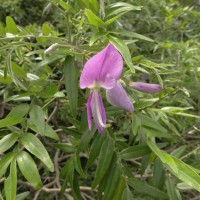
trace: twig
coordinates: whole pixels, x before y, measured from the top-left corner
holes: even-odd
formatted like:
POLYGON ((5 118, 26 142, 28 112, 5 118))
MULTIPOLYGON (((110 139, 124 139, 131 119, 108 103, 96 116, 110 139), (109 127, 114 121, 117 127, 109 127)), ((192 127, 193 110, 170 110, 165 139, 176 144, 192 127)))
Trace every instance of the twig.
POLYGON ((58 187, 61 187, 59 179, 60 175, 58 161, 60 152, 59 148, 56 152, 54 159, 55 173, 56 171, 55 181, 58 187))
POLYGON ((181 157, 180 159, 182 160, 188 157, 194 153, 196 151, 200 149, 200 146, 199 146, 187 154, 181 157))
POLYGON ((192 200, 199 200, 200 199, 200 195, 198 196, 197 196, 191 199, 192 200))
POLYGON ((47 123, 49 123, 57 112, 59 107, 59 100, 58 98, 55 104, 55 106, 52 112, 48 118, 47 121, 47 123))
MULTIPOLYGON (((52 192, 60 192, 61 188, 49 188, 43 187, 41 190, 45 192, 51 193, 52 192)), ((84 186, 80 186, 80 190, 87 191, 89 191, 94 190, 90 187, 84 186)), ((65 190, 65 193, 68 193, 72 191, 72 190, 73 189, 69 188, 65 190)), ((96 191, 95 189, 94 191, 96 191)))

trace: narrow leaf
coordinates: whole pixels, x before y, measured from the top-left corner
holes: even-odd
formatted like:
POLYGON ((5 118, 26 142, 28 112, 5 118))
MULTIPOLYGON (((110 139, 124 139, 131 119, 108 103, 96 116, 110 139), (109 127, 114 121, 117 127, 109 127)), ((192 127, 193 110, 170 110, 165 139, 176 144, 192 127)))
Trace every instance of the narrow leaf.
POLYGON ((74 117, 76 117, 77 113, 77 109, 78 95, 78 69, 75 65, 74 57, 70 56, 68 56, 65 58, 64 67, 64 71, 63 69, 64 74, 64 78, 66 90, 67 92, 67 96, 69 100, 69 106, 74 117))
POLYGON ((12 133, 10 134, 9 134, 3 137, 0 141, 0 154, 1 154, 7 150, 12 146, 13 146, 13 145, 17 140, 19 136, 17 133, 12 133))
POLYGON ((19 105, 12 109, 11 111, 4 119, 0 120, 0 128, 7 126, 11 126, 19 123, 23 121, 24 119, 23 117, 26 115, 29 109, 29 105, 27 104, 22 104, 20 105, 19 105))
POLYGON ((7 154, 3 156, 3 157, 0 161, 0 177, 4 174, 6 170, 13 158, 14 154, 14 152, 11 152, 7 154))
POLYGON ((26 152, 24 151, 22 151, 18 153, 17 158, 17 162, 20 170, 23 175, 30 183, 34 188, 39 189, 42 187, 42 182, 36 165, 34 161, 30 155, 26 152))
POLYGON ((11 162, 10 169, 10 173, 7 179, 5 180, 4 185, 5 192, 6 198, 6 200, 15 200, 16 198, 17 182, 17 174, 16 163, 16 159, 15 159, 11 162))
POLYGON ((161 160, 175 176, 184 182, 198 191, 200 191, 200 177, 194 170, 194 169, 180 160, 176 158, 171 156, 165 152, 159 149, 152 141, 148 140, 147 139, 147 143, 152 150, 161 160))
POLYGON ((28 121, 30 127, 31 129, 31 125, 34 125, 35 128, 37 133, 42 134, 40 135, 44 135, 45 133, 45 114, 43 110, 40 106, 36 105, 31 105, 31 108, 29 112, 30 118, 28 121))
POLYGON ((122 199, 120 200, 133 200, 134 199, 132 194, 129 188, 130 187, 126 187, 123 192, 122 199))
POLYGON ((85 14, 90 24, 96 27, 106 28, 105 27, 106 25, 105 24, 101 19, 94 14, 91 10, 87 9, 85 10, 85 14))
POLYGON ((152 186, 137 179, 133 178, 129 178, 128 180, 128 184, 138 192, 142 194, 144 194, 152 197, 156 199, 168 199, 168 197, 165 193, 158 189, 152 186))
POLYGON ((96 136, 92 144, 90 151, 89 157, 87 163, 86 168, 89 168, 92 164, 99 154, 103 143, 105 140, 107 136, 107 134, 105 133, 101 134, 96 134, 96 136))
POLYGON ((109 174, 107 178, 106 176, 107 180, 106 186, 105 188, 103 200, 112 199, 113 199, 114 196, 116 191, 116 188, 118 188, 119 182, 120 181, 121 169, 120 165, 116 163, 114 163, 114 166, 109 170, 109 174))
POLYGON ((26 191, 28 192, 25 192, 21 193, 16 196, 16 200, 23 200, 29 196, 30 192, 26 191))
POLYGON ((151 153, 151 149, 146 145, 137 145, 135 146, 131 146, 126 148, 122 151, 120 152, 121 158, 126 160, 129 159, 141 157, 143 156, 151 153))
POLYGON ((111 162, 114 151, 114 146, 113 141, 109 138, 107 138, 104 142, 101 148, 100 154, 99 156, 99 160, 95 174, 95 177, 93 182, 92 187, 96 187, 99 184, 106 172, 109 167, 110 163, 111 162))
POLYGON ((89 46, 91 46, 100 38, 106 35, 106 33, 104 32, 98 32, 96 33, 91 37, 89 42, 89 46))
POLYGON ((41 160, 52 173, 54 170, 54 166, 48 153, 46 149, 38 138, 34 135, 30 133, 26 133, 21 139, 21 141, 24 147, 30 152, 41 160))

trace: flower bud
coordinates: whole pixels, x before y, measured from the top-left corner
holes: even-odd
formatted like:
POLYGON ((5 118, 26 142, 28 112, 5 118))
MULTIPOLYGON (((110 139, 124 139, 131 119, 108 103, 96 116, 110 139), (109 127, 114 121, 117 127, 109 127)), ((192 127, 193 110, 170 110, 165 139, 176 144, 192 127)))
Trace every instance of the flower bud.
POLYGON ((46 54, 50 54, 51 53, 59 47, 59 45, 60 44, 56 43, 52 45, 43 52, 46 54))
POLYGON ((158 84, 152 84, 140 82, 136 82, 134 83, 130 83, 130 87, 131 87, 139 91, 149 93, 154 93, 158 92, 162 90, 161 86, 158 84))

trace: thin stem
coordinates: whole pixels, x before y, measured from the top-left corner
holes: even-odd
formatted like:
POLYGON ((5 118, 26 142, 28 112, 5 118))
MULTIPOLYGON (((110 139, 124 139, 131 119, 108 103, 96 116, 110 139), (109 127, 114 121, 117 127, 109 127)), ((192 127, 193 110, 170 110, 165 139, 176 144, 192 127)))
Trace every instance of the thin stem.
POLYGON ((100 7, 99 14, 102 19, 106 18, 105 17, 105 0, 100 0, 100 7))

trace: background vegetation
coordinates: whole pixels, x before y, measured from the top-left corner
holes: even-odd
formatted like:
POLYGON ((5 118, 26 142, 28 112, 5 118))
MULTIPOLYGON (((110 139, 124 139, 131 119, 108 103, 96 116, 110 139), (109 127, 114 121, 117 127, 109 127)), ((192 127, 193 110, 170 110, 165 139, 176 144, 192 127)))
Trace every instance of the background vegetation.
POLYGON ((112 0, 67 0, 33 0, 2 0, 0 7, 0 119, 0 187, 1 199, 11 200, 18 199, 102 199, 107 200, 114 199, 118 200, 147 199, 168 199, 173 200, 188 199, 192 200, 199 199, 200 183, 200 148, 199 144, 200 110, 200 47, 200 5, 199 1, 153 0, 129 0, 121 2, 112 0), (131 114, 110 105, 104 100, 109 125, 112 125, 103 134, 99 134, 94 125, 92 131, 88 131, 85 106, 89 92, 88 90, 80 90, 78 81, 84 64, 88 59, 106 46, 110 42, 117 48, 124 58, 124 67, 122 81, 140 81, 160 84, 164 89, 158 94, 148 94, 135 91, 126 85, 125 87, 135 107, 135 112, 131 114), (45 49, 55 43, 59 43, 48 55, 44 54, 45 49))

